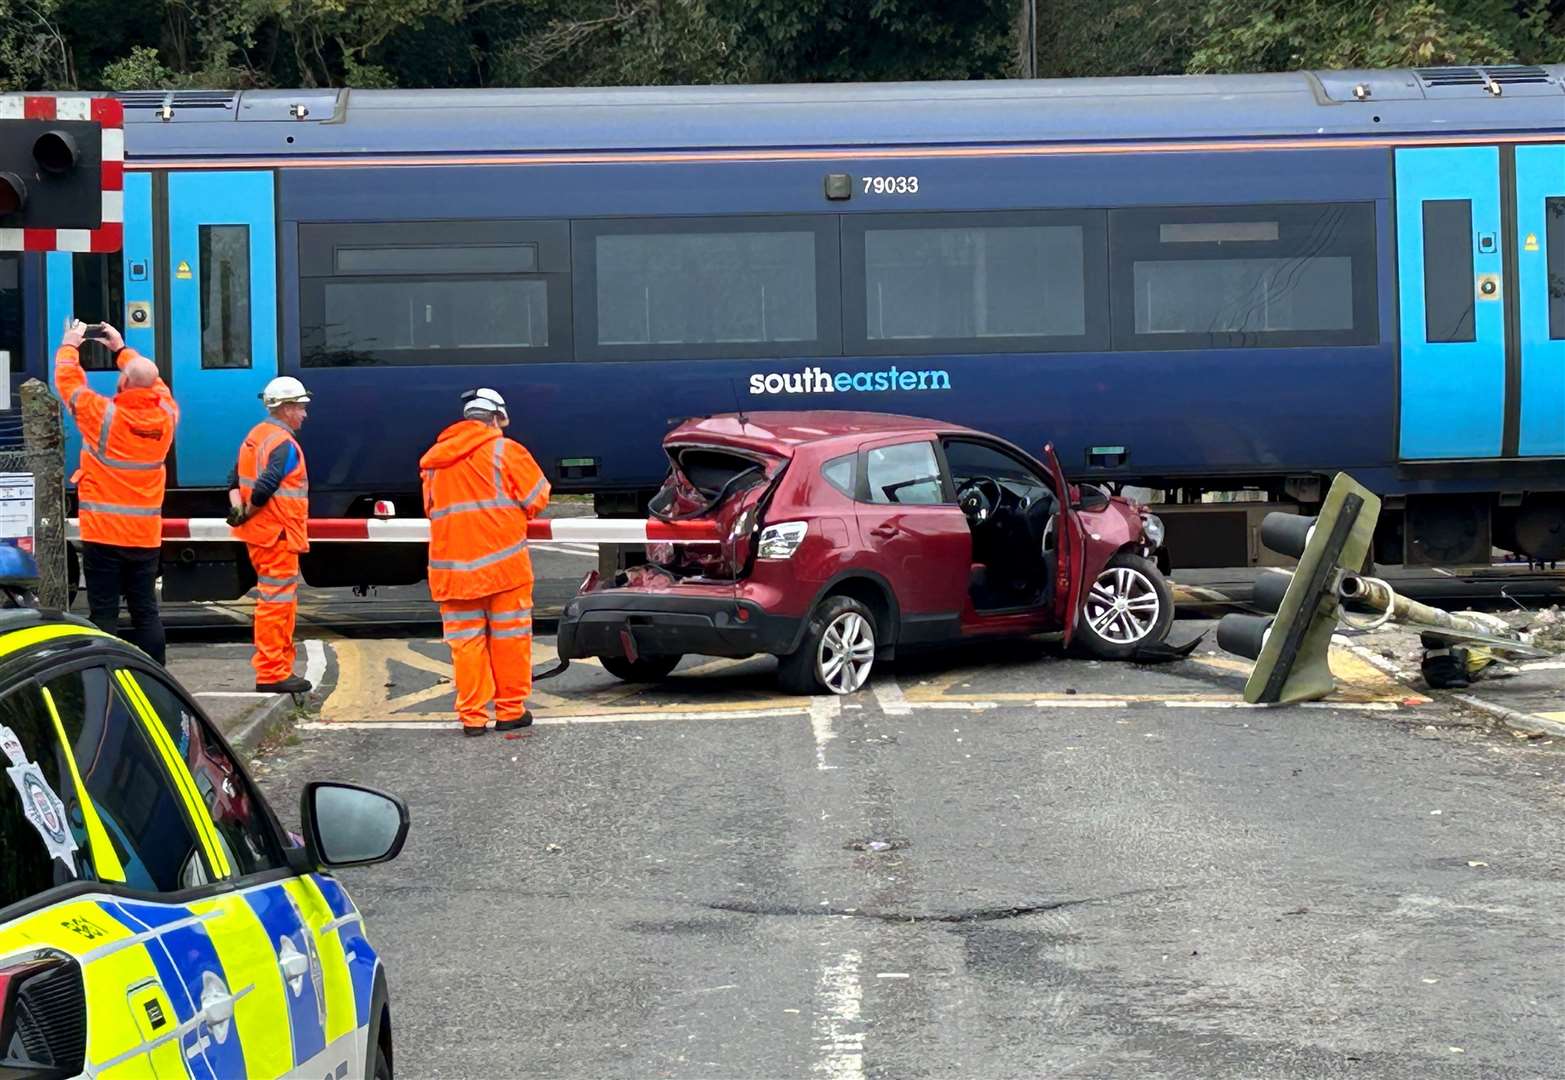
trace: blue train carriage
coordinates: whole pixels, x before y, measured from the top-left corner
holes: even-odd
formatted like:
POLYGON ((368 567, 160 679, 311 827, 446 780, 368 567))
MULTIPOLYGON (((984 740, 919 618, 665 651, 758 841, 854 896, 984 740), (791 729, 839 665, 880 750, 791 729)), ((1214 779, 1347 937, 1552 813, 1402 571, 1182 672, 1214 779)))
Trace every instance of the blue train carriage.
MULTIPOLYGON (((295 91, 127 94, 126 246, 120 256, 7 256, 0 263, 0 326, 28 372, 43 372, 65 315, 119 318, 136 348, 157 359, 185 409, 172 463, 171 515, 218 515, 235 446, 259 412, 258 390, 277 372, 299 375, 316 396, 305 432, 315 516, 366 515, 377 498, 419 517, 415 463, 468 386, 492 384, 516 405, 515 427, 561 491, 594 492, 604 513, 635 513, 663 473, 658 443, 671 418, 744 408, 860 407, 947 418, 1035 447, 1052 438, 1075 478, 1161 489, 1175 565, 1247 565, 1260 555, 1255 526, 1267 508, 1317 502, 1331 473, 1347 469, 1386 497, 1379 562, 1487 562, 1491 544, 1549 561, 1565 554, 1565 66, 956 84, 493 91, 295 91), (1202 492, 1252 489, 1263 502, 1202 503, 1202 492)), ((394 584, 422 576, 422 550, 323 544, 304 567, 313 584, 394 584)), ((233 596, 247 568, 236 552, 210 545, 167 550, 165 596, 233 596)), ((112 386, 108 356, 95 355, 95 385, 112 386)))

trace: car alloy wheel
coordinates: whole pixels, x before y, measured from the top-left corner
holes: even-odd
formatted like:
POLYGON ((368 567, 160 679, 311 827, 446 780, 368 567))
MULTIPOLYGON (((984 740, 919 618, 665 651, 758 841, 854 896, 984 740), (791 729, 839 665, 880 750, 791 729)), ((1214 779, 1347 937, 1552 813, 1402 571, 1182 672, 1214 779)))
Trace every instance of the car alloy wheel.
POLYGON ((876 651, 874 629, 870 622, 856 611, 845 611, 832 620, 821 638, 816 657, 818 675, 822 684, 834 694, 849 694, 863 687, 869 678, 876 651))
POLYGON ((1092 630, 1105 641, 1115 645, 1128 645, 1136 643, 1147 637, 1158 624, 1162 611, 1161 599, 1155 587, 1142 571, 1132 566, 1118 565, 1107 567, 1101 572, 1089 593, 1084 610, 1084 614, 1092 630))

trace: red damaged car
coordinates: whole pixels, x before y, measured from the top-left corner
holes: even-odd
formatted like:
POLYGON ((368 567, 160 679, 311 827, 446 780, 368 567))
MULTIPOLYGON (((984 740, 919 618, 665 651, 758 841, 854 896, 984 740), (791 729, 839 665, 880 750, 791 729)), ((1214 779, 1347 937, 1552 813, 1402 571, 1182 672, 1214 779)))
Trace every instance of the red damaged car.
POLYGON ((1101 658, 1123 659, 1164 641, 1174 617, 1171 591, 1157 564, 1163 524, 1138 505, 1088 485, 1068 485, 1051 447, 1042 462, 994 436, 930 420, 872 413, 813 411, 718 415, 684 422, 664 439, 671 473, 649 509, 662 521, 715 520, 720 544, 652 546, 648 562, 605 581, 591 574, 558 623, 559 658, 599 657, 606 670, 628 681, 652 681, 668 675, 686 653, 737 658, 762 653, 778 655, 780 682, 793 692, 850 694, 867 684, 875 660, 889 658, 895 649, 992 636, 1057 632, 1101 658))

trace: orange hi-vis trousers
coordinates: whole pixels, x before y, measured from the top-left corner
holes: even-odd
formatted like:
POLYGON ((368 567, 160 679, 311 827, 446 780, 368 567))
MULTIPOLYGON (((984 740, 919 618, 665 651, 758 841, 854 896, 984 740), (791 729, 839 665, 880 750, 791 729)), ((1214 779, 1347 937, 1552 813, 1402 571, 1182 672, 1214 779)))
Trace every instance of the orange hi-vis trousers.
POLYGON ((493 701, 496 722, 522 718, 532 683, 532 582, 521 586, 483 598, 442 601, 441 610, 444 639, 451 649, 458 715, 464 726, 485 727, 489 703, 493 701))
POLYGON ((254 615, 254 653, 252 661, 258 685, 284 681, 293 674, 295 658, 294 633, 297 605, 297 588, 300 582, 298 553, 289 550, 282 538, 270 547, 247 545, 249 557, 257 575, 259 596, 254 615))

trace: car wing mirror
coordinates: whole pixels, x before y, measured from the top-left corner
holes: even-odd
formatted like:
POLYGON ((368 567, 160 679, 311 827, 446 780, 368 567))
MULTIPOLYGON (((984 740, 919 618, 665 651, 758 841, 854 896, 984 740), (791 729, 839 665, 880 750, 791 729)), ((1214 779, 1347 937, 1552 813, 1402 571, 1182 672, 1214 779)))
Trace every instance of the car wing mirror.
POLYGON ((301 797, 301 821, 307 849, 316 865, 327 868, 368 865, 388 861, 400 853, 411 826, 406 804, 395 796, 353 784, 316 781, 307 784, 301 797))
POLYGON ((1100 511, 1107 508, 1110 504, 1110 497, 1099 488, 1092 485, 1083 485, 1075 489, 1075 500, 1073 504, 1073 509, 1092 511, 1100 511))

